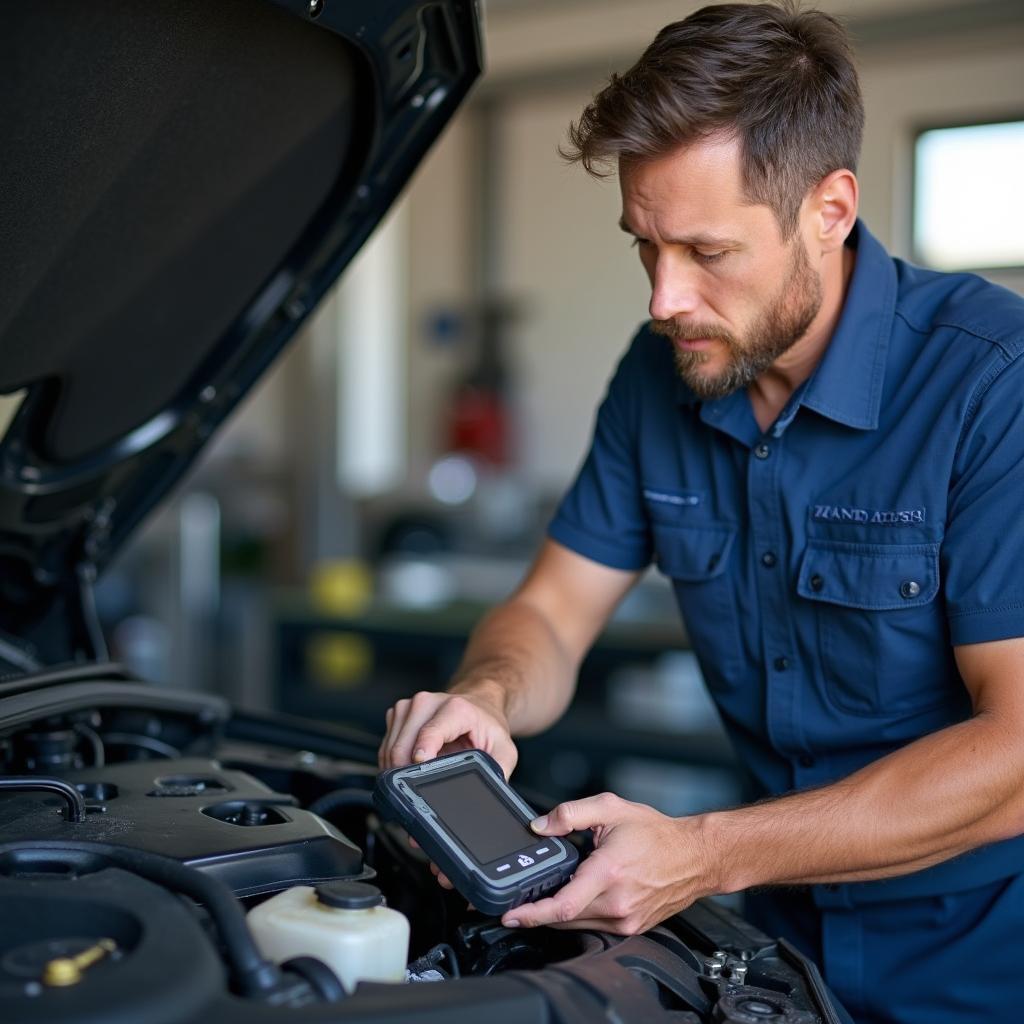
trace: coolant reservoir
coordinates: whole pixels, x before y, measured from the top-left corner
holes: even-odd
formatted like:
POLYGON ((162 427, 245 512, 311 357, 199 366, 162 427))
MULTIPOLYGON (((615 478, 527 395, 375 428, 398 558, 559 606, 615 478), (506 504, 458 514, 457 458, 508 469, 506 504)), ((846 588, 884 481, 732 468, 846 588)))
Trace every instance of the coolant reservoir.
POLYGON ((330 966, 350 993, 360 979, 387 982, 404 982, 408 953, 410 926, 404 914, 384 906, 384 898, 376 887, 367 883, 336 881, 313 886, 297 886, 281 892, 253 909, 246 915, 252 933, 263 955, 279 963, 297 956, 312 956, 330 966))

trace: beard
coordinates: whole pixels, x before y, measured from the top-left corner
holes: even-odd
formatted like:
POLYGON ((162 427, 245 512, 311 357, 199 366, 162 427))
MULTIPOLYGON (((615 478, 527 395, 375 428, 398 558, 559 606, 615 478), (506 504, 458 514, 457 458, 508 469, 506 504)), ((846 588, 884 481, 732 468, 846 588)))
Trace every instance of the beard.
POLYGON ((677 372, 697 397, 704 400, 718 399, 750 384, 804 336, 820 309, 823 296, 820 276, 811 267, 804 245, 798 236, 795 242, 788 272, 776 298, 759 314, 744 337, 737 336, 718 325, 707 323, 678 324, 675 320, 651 321, 651 331, 671 339, 717 339, 724 343, 730 355, 729 364, 717 375, 710 376, 700 370, 709 360, 708 353, 699 351, 684 351, 673 345, 677 372))

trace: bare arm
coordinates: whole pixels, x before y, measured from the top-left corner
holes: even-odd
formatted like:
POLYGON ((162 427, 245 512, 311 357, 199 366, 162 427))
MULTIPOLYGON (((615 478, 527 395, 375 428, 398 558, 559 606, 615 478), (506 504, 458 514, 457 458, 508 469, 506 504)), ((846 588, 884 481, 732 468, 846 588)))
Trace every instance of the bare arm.
POLYGON ((836 783, 742 808, 677 819, 608 794, 561 805, 534 826, 539 834, 562 835, 579 828, 594 828, 597 849, 568 884, 553 897, 508 912, 505 923, 599 928, 629 934, 645 930, 702 896, 768 884, 838 882, 879 879, 922 869, 973 848, 1024 833, 1024 638, 957 647, 956 658, 974 707, 973 718, 915 741, 836 783))
POLYGON ((547 728, 563 714, 573 695, 577 670, 583 657, 620 600, 640 574, 612 569, 583 557, 548 539, 523 583, 507 601, 493 610, 474 630, 461 665, 448 693, 421 693, 398 703, 387 713, 388 730, 378 756, 382 767, 393 767, 428 758, 447 750, 474 746, 492 753, 509 775, 517 757, 511 734, 529 735, 547 728))
POLYGON ((451 693, 484 692, 494 694, 515 735, 530 735, 543 731, 560 718, 572 699, 580 663, 620 600, 635 582, 639 574, 609 568, 579 555, 548 539, 522 585, 509 600, 492 611, 475 629, 450 689, 451 693))

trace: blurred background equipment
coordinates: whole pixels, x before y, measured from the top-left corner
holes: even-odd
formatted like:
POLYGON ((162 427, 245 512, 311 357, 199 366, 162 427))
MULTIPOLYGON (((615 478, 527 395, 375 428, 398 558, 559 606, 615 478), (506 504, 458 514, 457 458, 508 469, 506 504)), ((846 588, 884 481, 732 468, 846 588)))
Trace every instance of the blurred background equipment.
MULTIPOLYGON (((401 695, 445 685, 476 618, 515 587, 586 447, 595 408, 619 354, 647 310, 647 283, 618 227, 618 189, 564 165, 556 152, 567 126, 612 71, 629 65, 660 27, 703 5, 691 0, 635 0, 626 19, 616 0, 491 0, 486 5, 487 75, 421 166, 402 199, 307 325, 304 335, 224 428, 178 497, 133 540, 98 586, 98 606, 110 651, 149 679, 181 681, 256 708, 274 708, 381 729, 384 709, 401 695)), ((894 254, 940 267, 977 270, 1018 291, 1024 290, 1024 205, 1004 200, 1021 164, 1024 100, 1024 7, 1011 0, 828 0, 821 6, 847 20, 857 47, 868 119, 861 164, 862 216, 894 254)), ((607 787, 679 814, 742 799, 743 785, 706 694, 666 581, 652 572, 627 599, 583 668, 578 700, 559 726, 522 744, 519 781, 565 797, 607 787)), ((19 405, 16 394, 0 398, 0 427, 19 405)))

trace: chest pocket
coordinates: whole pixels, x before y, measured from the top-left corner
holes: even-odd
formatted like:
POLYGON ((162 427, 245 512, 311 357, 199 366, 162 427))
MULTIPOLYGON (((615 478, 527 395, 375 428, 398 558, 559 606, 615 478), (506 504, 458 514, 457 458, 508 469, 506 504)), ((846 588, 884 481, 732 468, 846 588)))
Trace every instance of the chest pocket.
POLYGON ((730 566, 736 534, 735 526, 718 522, 674 524, 656 520, 652 522, 656 564, 661 572, 671 580, 691 644, 711 689, 720 690, 740 676, 741 651, 734 590, 735 580, 727 570, 730 566))
POLYGON ((815 603, 821 664, 828 698, 839 709, 862 716, 922 711, 949 701, 952 654, 941 600, 935 600, 939 592, 939 544, 865 544, 809 539, 796 584, 799 595, 815 603))

